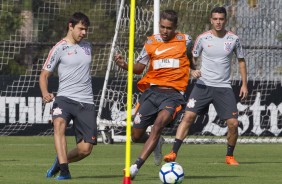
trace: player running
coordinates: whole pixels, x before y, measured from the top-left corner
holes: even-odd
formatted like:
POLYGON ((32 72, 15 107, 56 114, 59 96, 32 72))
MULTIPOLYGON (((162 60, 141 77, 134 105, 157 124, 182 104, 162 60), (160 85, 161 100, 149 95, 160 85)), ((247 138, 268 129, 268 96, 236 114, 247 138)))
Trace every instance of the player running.
MULTIPOLYGON (((143 93, 136 107, 136 111, 134 116, 134 120, 131 137, 133 142, 141 143, 145 143, 141 152, 138 158, 130 168, 130 173, 131 179, 134 179, 139 170, 151 153, 154 152, 155 165, 160 165, 162 160, 161 146, 164 142, 164 138, 161 137, 162 130, 172 121, 185 103, 183 96, 187 86, 189 77, 190 63, 187 54, 192 57, 191 53, 192 43, 191 38, 189 35, 176 32, 178 18, 176 12, 172 10, 166 10, 161 13, 159 26, 160 34, 153 35, 148 38, 139 57, 134 65, 133 70, 134 74, 140 74, 143 72, 147 65, 149 65, 148 70, 144 77, 137 84, 139 90, 143 93), (146 129, 151 125, 153 125, 151 132, 148 136, 146 133, 146 129)), ((128 69, 128 65, 118 53, 115 57, 115 61, 117 65, 126 70, 128 69)))

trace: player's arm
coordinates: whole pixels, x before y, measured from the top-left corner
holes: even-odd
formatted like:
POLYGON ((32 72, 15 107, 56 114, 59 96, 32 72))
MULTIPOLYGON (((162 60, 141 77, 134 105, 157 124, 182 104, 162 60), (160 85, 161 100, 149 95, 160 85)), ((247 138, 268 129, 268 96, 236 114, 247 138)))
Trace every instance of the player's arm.
POLYGON ((186 54, 190 62, 190 69, 195 70, 196 68, 196 66, 194 62, 193 61, 193 57, 192 53, 193 47, 193 43, 192 39, 189 35, 185 34, 186 38, 186 54))
POLYGON ((57 64, 60 59, 60 46, 54 46, 50 51, 46 60, 41 71, 41 73, 39 79, 39 84, 43 100, 44 103, 47 103, 52 101, 54 97, 54 95, 53 94, 48 92, 48 79, 51 75, 55 68, 57 64))
POLYGON ((197 70, 198 56, 199 58, 201 51, 202 53, 202 40, 200 36, 198 36, 194 44, 194 46, 192 52, 192 56, 193 54, 192 60, 193 66, 194 68, 191 67, 190 73, 193 78, 200 78, 201 76, 201 72, 198 68, 197 70))
MULTIPOLYGON (((122 54, 117 54, 114 56, 114 60, 118 66, 125 70, 128 70, 128 66, 127 62, 125 62, 122 56, 120 55, 122 54)), ((133 67, 133 73, 136 74, 141 74, 144 70, 146 66, 146 65, 143 64, 139 62, 138 62, 134 64, 133 67)))
POLYGON ((239 97, 240 96, 242 100, 246 98, 248 94, 247 79, 247 75, 246 62, 244 58, 240 58, 238 59, 239 63, 239 68, 241 76, 242 84, 240 91, 239 97))
POLYGON ((239 65, 239 70, 241 75, 242 85, 240 91, 239 96, 242 100, 246 98, 248 94, 247 81, 247 75, 246 62, 244 58, 244 55, 241 43, 238 37, 236 40, 235 50, 234 48, 234 50, 236 55, 238 59, 239 65))
POLYGON ((192 59, 192 63, 194 63, 194 66, 195 68, 191 68, 190 71, 190 73, 193 78, 197 78, 201 77, 201 72, 198 68, 197 70, 196 65, 198 59, 194 57, 192 59))
MULTIPOLYGON (((150 58, 144 46, 139 56, 136 60, 136 62, 133 66, 133 73, 136 74, 141 74, 143 72, 150 60, 150 58)), ((125 70, 128 70, 128 66, 127 62, 125 62, 123 58, 120 54, 116 54, 114 58, 115 61, 118 66, 125 70)))
POLYGON ((41 72, 39 79, 39 84, 42 95, 43 101, 45 103, 51 102, 53 100, 54 96, 53 94, 48 92, 48 79, 51 75, 51 72, 48 71, 43 69, 41 72))

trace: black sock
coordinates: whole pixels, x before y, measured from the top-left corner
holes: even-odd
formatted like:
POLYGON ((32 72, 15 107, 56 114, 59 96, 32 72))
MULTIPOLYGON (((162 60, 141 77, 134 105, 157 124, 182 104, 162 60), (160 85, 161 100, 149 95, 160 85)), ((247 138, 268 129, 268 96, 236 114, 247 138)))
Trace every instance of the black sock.
POLYGON ((60 175, 65 175, 69 174, 69 170, 68 163, 62 163, 64 164, 60 164, 60 171, 61 169, 60 175))
POLYGON ((145 161, 143 159, 139 158, 135 161, 135 165, 136 164, 138 169, 140 169, 142 165, 143 165, 145 161))
POLYGON ((56 172, 60 170, 60 166, 58 158, 56 158, 55 163, 54 171, 56 172))
POLYGON ((233 156, 233 154, 235 146, 227 145, 227 155, 225 156, 233 156))
POLYGON ((173 146, 172 151, 177 154, 179 149, 180 149, 181 145, 183 142, 183 140, 177 139, 175 139, 173 146))

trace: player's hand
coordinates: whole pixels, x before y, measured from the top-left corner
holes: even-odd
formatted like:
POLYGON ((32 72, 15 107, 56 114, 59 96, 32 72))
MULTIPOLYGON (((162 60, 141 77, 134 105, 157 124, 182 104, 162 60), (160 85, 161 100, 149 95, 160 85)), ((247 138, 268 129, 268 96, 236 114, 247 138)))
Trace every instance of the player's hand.
POLYGON ((201 77, 201 71, 199 70, 190 70, 191 75, 193 78, 197 78, 201 77))
POLYGON ((43 97, 43 102, 46 103, 48 103, 52 101, 54 97, 55 96, 51 93, 50 93, 43 94, 43 95, 42 99, 43 97))
POLYGON ((118 54, 118 53, 114 56, 114 60, 118 66, 124 69, 125 69, 125 64, 126 64, 123 58, 122 58, 121 54, 118 54))
POLYGON ((239 96, 241 99, 242 100, 246 99, 248 95, 248 91, 247 86, 243 85, 240 90, 240 92, 239 96))

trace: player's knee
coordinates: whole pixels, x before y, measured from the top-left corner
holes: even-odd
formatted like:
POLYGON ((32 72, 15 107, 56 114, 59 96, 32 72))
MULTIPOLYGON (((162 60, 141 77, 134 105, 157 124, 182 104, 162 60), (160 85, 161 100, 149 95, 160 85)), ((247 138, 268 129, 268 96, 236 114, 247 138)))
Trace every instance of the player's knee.
POLYGON ((196 117, 196 114, 194 113, 188 112, 186 111, 184 116, 181 122, 182 124, 182 122, 190 126, 192 125, 196 117))
POLYGON ((139 143, 141 138, 141 137, 134 134, 132 134, 131 137, 132 142, 137 143, 139 143))
POLYGON ((234 130, 238 128, 239 124, 238 120, 236 119, 229 119, 231 120, 227 120, 227 124, 229 129, 234 129, 234 130))
POLYGON ((82 158, 89 156, 91 154, 92 150, 92 148, 91 147, 87 147, 87 148, 80 149, 79 152, 80 157, 84 157, 82 158))
POLYGON ((147 138, 148 140, 148 135, 146 133, 146 129, 137 129, 133 128, 132 130, 131 137, 132 142, 137 143, 142 143, 146 142, 147 138))

